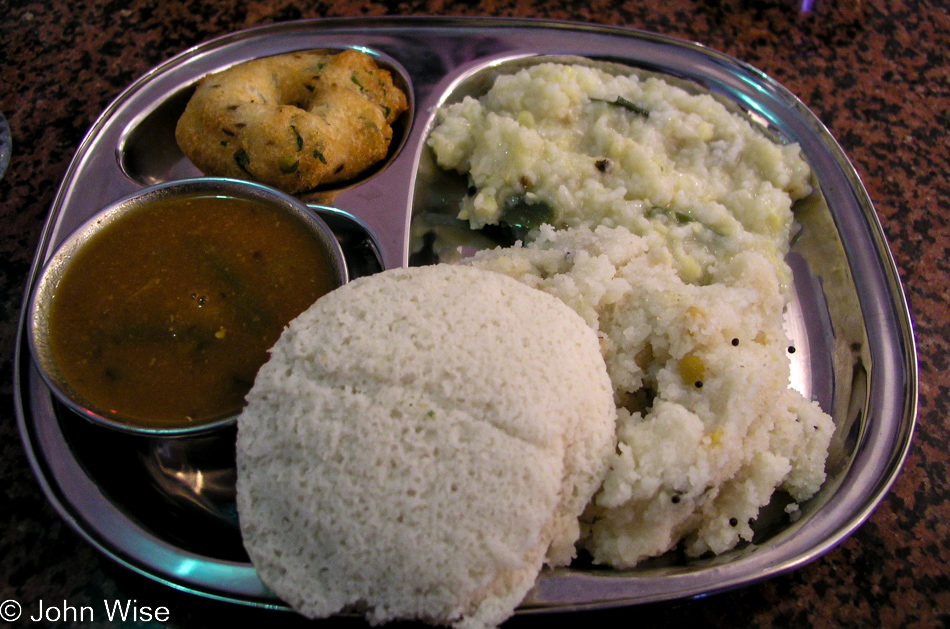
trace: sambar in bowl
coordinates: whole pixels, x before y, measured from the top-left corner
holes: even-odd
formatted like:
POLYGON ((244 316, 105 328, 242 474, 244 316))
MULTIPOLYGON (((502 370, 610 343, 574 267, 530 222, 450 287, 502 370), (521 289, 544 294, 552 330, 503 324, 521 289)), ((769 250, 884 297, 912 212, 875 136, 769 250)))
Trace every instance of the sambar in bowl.
POLYGON ((30 348, 43 378, 59 400, 94 423, 133 433, 165 436, 194 434, 232 423, 240 411, 257 372, 286 325, 321 296, 348 281, 343 252, 329 227, 302 202, 274 189, 254 183, 220 178, 198 178, 157 185, 115 202, 84 223, 63 242, 44 267, 31 300, 28 323, 30 348))

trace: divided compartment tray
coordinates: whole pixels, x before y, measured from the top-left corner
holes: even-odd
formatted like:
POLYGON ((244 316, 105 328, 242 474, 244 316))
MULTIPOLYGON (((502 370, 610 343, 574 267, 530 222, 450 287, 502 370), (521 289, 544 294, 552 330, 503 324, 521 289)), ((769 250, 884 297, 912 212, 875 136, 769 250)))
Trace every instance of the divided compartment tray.
MULTIPOLYGON (((792 384, 833 416, 836 426, 823 487, 792 523, 778 494, 756 522, 754 540, 719 556, 687 559, 673 551, 624 572, 576 562, 571 567, 544 571, 519 609, 541 611, 615 606, 692 597, 741 586, 799 567, 830 549, 863 523, 894 481, 908 449, 916 414, 917 386, 916 357, 910 319, 900 282, 874 209, 855 170, 831 135, 796 97, 754 68, 698 45, 634 30, 572 23, 498 19, 434 18, 302 20, 237 32, 191 48, 150 71, 125 90, 96 121, 81 144, 56 194, 28 280, 27 299, 46 260, 73 229, 102 207, 150 184, 202 175, 183 157, 174 140, 175 124, 199 77, 245 60, 302 49, 355 47, 374 55, 409 95, 410 109, 397 124, 389 157, 355 182, 302 195, 339 237, 354 277, 405 265, 419 238, 412 225, 430 214, 450 214, 464 190, 459 178, 436 169, 425 143, 437 106, 486 91, 493 76, 545 58, 578 56, 619 64, 641 74, 655 73, 688 89, 708 92, 780 142, 798 142, 814 173, 815 192, 795 206, 801 228, 788 259, 794 273, 794 294, 785 322, 797 351, 792 355, 792 384)), ((240 544, 233 501, 233 432, 181 440, 153 440, 123 436, 87 424, 54 401, 33 365, 25 343, 25 306, 15 356, 15 403, 23 444, 43 491, 64 520, 99 551, 132 570, 187 592, 248 605, 285 608, 258 579, 240 544)))

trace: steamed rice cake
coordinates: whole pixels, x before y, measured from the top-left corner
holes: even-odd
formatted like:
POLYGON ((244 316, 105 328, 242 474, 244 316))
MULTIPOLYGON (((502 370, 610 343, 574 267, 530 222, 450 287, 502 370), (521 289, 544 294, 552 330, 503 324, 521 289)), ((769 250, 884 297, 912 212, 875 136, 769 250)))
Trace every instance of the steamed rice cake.
POLYGON ((596 333, 562 301, 503 275, 474 268, 440 265, 390 271, 356 280, 322 298, 289 325, 259 373, 237 425, 237 500, 244 543, 261 579, 296 610, 309 617, 324 617, 345 609, 360 609, 373 623, 403 618, 468 627, 494 626, 508 617, 533 585, 544 564, 563 565, 571 560, 579 533, 578 518, 601 483, 615 445, 616 408, 596 333))

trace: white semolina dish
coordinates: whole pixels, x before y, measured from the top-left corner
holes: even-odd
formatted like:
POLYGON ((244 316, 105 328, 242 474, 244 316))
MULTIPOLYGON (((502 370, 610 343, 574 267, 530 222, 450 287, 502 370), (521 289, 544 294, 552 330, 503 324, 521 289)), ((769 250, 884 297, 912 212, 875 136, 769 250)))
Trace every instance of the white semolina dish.
POLYGON ((784 261, 793 227, 792 203, 810 192, 810 172, 796 145, 778 145, 710 96, 692 94, 658 79, 615 75, 583 65, 541 64, 498 78, 487 95, 448 106, 440 111, 429 141, 439 166, 468 174, 471 189, 458 214, 475 228, 501 222, 532 229, 527 243, 478 253, 467 264, 503 273, 558 297, 578 312, 598 334, 618 409, 618 445, 603 485, 586 512, 583 544, 597 563, 624 569, 683 544, 686 554, 721 553, 752 537, 751 523, 778 489, 791 495, 790 513, 820 488, 833 424, 831 418, 789 385, 788 339, 782 317, 790 295, 791 271, 784 261))
POLYGON ((790 239, 792 201, 810 193, 810 171, 795 145, 776 144, 707 94, 693 95, 658 78, 639 79, 634 75, 617 76, 582 65, 543 64, 497 78, 492 89, 478 101, 470 97, 442 109, 428 140, 440 167, 468 174, 474 193, 464 198, 458 215, 474 228, 528 217, 528 227, 548 222, 558 227, 625 227, 640 235, 655 233, 664 237, 682 279, 692 283, 716 282, 708 273, 714 262, 748 249, 760 251, 778 267, 784 285, 790 277, 782 261, 790 239))
POLYGON ((530 246, 479 253, 470 264, 506 274, 566 301, 597 331, 618 407, 618 447, 603 485, 584 516, 589 528, 584 543, 596 562, 620 568, 632 567, 644 558, 660 555, 683 541, 687 554, 720 553, 753 536, 750 524, 779 487, 799 501, 811 497, 824 480, 824 463, 833 423, 818 407, 789 386, 788 340, 782 326, 782 296, 775 267, 758 252, 744 252, 721 261, 710 271, 719 281, 701 286, 684 282, 677 273, 672 255, 657 234, 640 237, 621 227, 557 231, 546 227, 530 246))

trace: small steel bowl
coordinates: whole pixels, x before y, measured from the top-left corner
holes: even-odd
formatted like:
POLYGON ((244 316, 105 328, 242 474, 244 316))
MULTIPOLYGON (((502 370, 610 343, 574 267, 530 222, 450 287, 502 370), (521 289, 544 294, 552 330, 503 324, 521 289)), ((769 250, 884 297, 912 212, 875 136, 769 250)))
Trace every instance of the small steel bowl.
POLYGON ((77 253, 104 229, 128 214, 146 209, 155 203, 176 196, 213 196, 237 198, 266 204, 296 218, 308 229, 327 255, 337 287, 347 282, 348 273, 341 246, 328 225, 302 202, 280 191, 252 182, 221 178, 196 178, 161 184, 143 189, 106 207, 93 216, 67 237, 45 265, 30 299, 27 332, 30 351, 43 379, 56 398, 77 414, 96 424, 128 433, 156 437, 193 435, 235 424, 237 414, 183 426, 151 426, 134 423, 102 408, 97 408, 73 388, 57 365, 51 345, 49 321, 52 302, 57 292, 57 288, 77 253))

